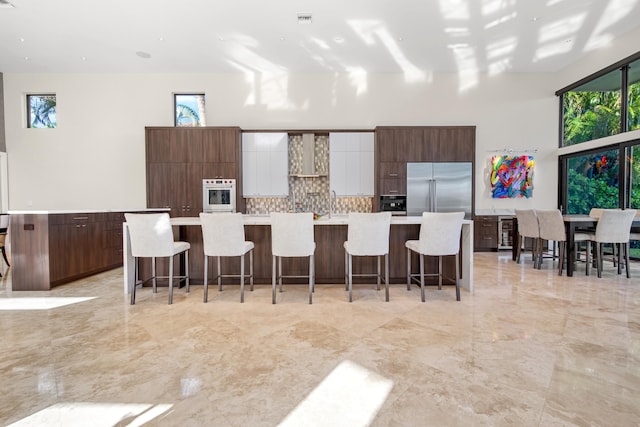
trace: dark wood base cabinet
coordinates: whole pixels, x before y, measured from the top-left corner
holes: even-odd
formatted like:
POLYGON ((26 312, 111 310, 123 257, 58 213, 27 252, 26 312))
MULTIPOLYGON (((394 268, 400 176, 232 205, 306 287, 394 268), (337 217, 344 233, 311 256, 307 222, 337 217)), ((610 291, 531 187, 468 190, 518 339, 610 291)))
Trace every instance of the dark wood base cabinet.
POLYGON ((122 241, 122 225, 124 221, 124 212, 94 212, 90 213, 28 214, 11 214, 12 264, 12 291, 29 291, 44 290, 107 270, 121 266, 123 262, 122 241))

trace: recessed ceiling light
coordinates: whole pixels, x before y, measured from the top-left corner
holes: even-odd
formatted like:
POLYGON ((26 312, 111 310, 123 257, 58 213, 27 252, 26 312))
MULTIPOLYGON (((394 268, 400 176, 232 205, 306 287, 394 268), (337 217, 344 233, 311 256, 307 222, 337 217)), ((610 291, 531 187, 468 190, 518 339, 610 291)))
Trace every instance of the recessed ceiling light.
POLYGON ((396 39, 399 41, 403 41, 403 37, 401 36, 396 39))
POLYGON ((219 36, 218 39, 220 41, 225 41, 225 38, 221 36, 219 36))
POLYGON ((165 40, 164 37, 160 36, 162 37, 159 37, 159 41, 162 42, 165 40))
POLYGON ((312 14, 310 13, 298 13, 297 17, 298 23, 299 24, 312 24, 312 14))
POLYGON ((340 37, 334 37, 334 41, 337 43, 342 43, 344 42, 344 38, 340 37))
POLYGON ((137 51, 135 54, 139 57, 144 59, 148 59, 151 58, 151 54, 148 53, 143 51, 137 51))
POLYGON ((20 42, 24 43, 25 41, 25 40, 22 36, 20 39, 20 42))
POLYGON ((24 57, 25 61, 29 61, 30 59, 30 57, 28 56, 26 56, 24 57))
POLYGON ((532 20, 530 21, 535 22, 539 20, 539 19, 538 17, 534 17, 530 19, 532 20))
POLYGON ((84 56, 82 56, 81 59, 82 61, 86 61, 88 59, 84 56))
POLYGON ((280 39, 280 41, 284 41, 287 39, 283 36, 281 36, 280 39))

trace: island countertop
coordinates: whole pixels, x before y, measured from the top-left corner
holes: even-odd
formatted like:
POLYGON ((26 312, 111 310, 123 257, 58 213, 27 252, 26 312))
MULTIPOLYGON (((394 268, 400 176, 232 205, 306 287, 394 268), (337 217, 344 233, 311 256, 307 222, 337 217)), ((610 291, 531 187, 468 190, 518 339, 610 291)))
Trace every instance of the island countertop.
MULTIPOLYGON (((334 215, 330 217, 324 216, 313 221, 315 225, 348 225, 348 215, 334 215)), ((422 218, 421 216, 392 216, 391 221, 392 225, 417 225, 421 224, 422 218)), ((270 215, 243 215, 244 223, 246 225, 270 225, 270 215)), ((171 219, 171 223, 176 226, 199 225, 200 223, 199 217, 175 217, 171 219)), ((463 220, 463 224, 471 224, 474 222, 470 220, 463 220)))

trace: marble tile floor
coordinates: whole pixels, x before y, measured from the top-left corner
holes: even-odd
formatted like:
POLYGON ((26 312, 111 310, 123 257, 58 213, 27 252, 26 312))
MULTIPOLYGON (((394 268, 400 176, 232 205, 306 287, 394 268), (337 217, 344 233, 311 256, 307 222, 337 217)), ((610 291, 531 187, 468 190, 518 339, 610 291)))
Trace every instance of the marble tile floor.
POLYGON ((338 285, 317 285, 313 305, 307 305, 306 286, 286 285, 277 305, 271 305, 270 285, 257 285, 240 305, 238 285, 227 285, 221 294, 211 287, 209 304, 202 303, 202 286, 193 286, 190 295, 176 289, 173 306, 167 306, 166 287, 154 297, 148 287, 138 292, 137 304, 131 307, 122 292, 122 269, 117 269, 44 292, 12 292, 10 272, 0 281, 0 299, 39 297, 96 297, 42 310, 0 310, 0 425, 58 425, 243 426, 307 425, 390 426, 640 426, 640 262, 631 266, 632 279, 617 275, 610 264, 601 279, 585 276, 581 265, 573 278, 559 277, 548 259, 541 270, 533 270, 530 259, 518 266, 507 253, 475 253, 474 294, 462 291, 462 302, 456 302, 454 288, 427 288, 427 303, 421 303, 418 287, 409 292, 403 284, 391 285, 391 302, 384 303, 384 293, 369 285, 354 285, 354 302, 349 305, 344 289, 338 285))

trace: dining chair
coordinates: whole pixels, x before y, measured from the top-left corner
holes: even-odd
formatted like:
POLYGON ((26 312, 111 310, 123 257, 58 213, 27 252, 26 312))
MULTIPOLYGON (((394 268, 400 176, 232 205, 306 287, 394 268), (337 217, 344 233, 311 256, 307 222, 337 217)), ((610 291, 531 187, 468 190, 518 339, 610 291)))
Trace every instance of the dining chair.
POLYGON ((518 227, 518 233, 516 259, 516 262, 519 263, 522 249, 525 243, 525 238, 529 238, 532 239, 532 258, 534 262, 534 268, 538 268, 538 255, 541 250, 541 245, 540 232, 538 222, 536 215, 536 211, 531 209, 532 210, 515 210, 518 227))
POLYGON ((131 305, 135 304, 136 289, 139 279, 139 271, 138 262, 139 258, 152 258, 152 277, 153 293, 157 293, 157 278, 168 278, 169 291, 168 304, 172 304, 173 298, 173 279, 185 280, 187 294, 189 290, 189 261, 188 254, 191 244, 181 241, 174 241, 173 233, 168 213, 144 214, 125 213, 125 218, 129 231, 130 236, 131 254, 135 260, 135 280, 131 290, 131 305), (184 253, 185 271, 185 276, 174 276, 173 260, 175 256, 184 253), (156 276, 156 258, 168 258, 169 268, 168 276, 156 276))
MULTIPOLYGON (((599 219, 594 233, 583 233, 595 246, 595 260, 599 279, 602 275, 603 263, 603 255, 602 250, 604 244, 611 244, 618 247, 618 274, 621 274, 621 264, 620 260, 621 252, 624 252, 624 258, 627 278, 630 278, 629 261, 630 233, 631 225, 634 220, 637 211, 633 209, 627 209, 623 210, 617 209, 604 209, 599 219)), ((589 267, 589 262, 587 262, 587 270, 589 267)))
MULTIPOLYGON (((540 240, 553 241, 558 243, 559 249, 559 259, 558 274, 562 276, 565 254, 566 234, 561 210, 555 209, 553 210, 536 210, 536 215, 539 227, 539 236, 540 240)), ((539 270, 541 268, 543 260, 543 252, 541 249, 538 253, 538 258, 537 262, 539 270)))
POLYGON ((425 303, 425 289, 424 276, 438 276, 438 289, 442 289, 442 256, 455 256, 455 268, 456 300, 460 302, 460 272, 459 259, 461 230, 465 212, 457 212, 443 213, 439 212, 423 212, 419 235, 419 240, 408 240, 405 244, 407 251, 407 289, 410 290, 412 281, 419 282, 421 289, 421 300, 425 303), (438 273, 424 274, 424 255, 438 257, 438 273), (412 274, 411 259, 412 252, 419 253, 420 274, 412 274))
POLYGON ((281 293, 283 290, 282 278, 304 278, 308 277, 309 283, 309 304, 312 304, 312 296, 314 289, 315 273, 314 254, 316 246, 314 239, 314 232, 313 213, 309 212, 302 213, 270 213, 271 227, 272 249, 272 303, 276 305, 276 281, 279 285, 281 293), (292 275, 284 276, 282 273, 282 258, 289 258, 292 257, 309 257, 309 275, 292 275))
POLYGON ((218 290, 222 292, 222 277, 240 278, 240 303, 244 302, 245 277, 248 277, 250 282, 250 290, 253 291, 253 255, 254 243, 250 241, 245 241, 244 223, 242 213, 199 213, 203 237, 204 261, 204 302, 208 302, 208 271, 209 257, 215 257, 217 261, 217 276, 218 290), (240 257, 240 274, 222 274, 221 267, 221 257, 240 257), (249 252, 249 275, 245 276, 245 256, 249 252))
POLYGON ((349 294, 349 302, 352 302, 353 277, 376 277, 377 285, 377 290, 380 290, 380 284, 382 279, 380 257, 384 257, 385 271, 384 284, 385 282, 385 298, 388 303, 389 299, 389 240, 391 217, 391 212, 379 212, 377 213, 349 213, 348 218, 348 230, 347 241, 344 242, 343 246, 345 250, 345 264, 346 282, 349 294), (375 256, 377 261, 377 273, 373 274, 369 273, 365 273, 353 274, 353 256, 375 256))
MULTIPOLYGON (((0 214, 0 251, 5 262, 7 267, 11 267, 7 254, 5 245, 9 226, 9 214, 0 214)), ((2 275, 0 272, 0 278, 2 275)))

